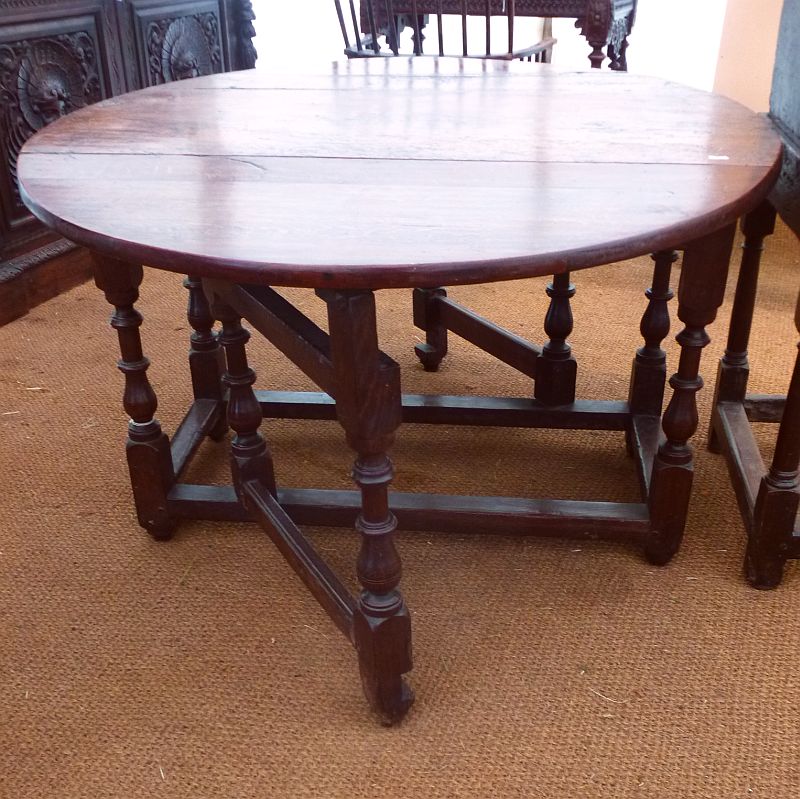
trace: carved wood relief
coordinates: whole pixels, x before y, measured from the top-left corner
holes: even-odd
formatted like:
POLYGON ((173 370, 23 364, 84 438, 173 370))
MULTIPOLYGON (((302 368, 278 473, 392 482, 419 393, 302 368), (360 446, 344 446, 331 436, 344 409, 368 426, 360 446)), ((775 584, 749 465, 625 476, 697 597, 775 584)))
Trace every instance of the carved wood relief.
POLYGON ((241 0, 236 15, 236 27, 239 50, 240 69, 250 69, 255 67, 257 56, 257 52, 252 40, 256 34, 254 25, 255 15, 251 0, 241 0))
POLYGON ((145 38, 147 46, 148 82, 152 85, 206 75, 222 71, 222 55, 218 16, 213 11, 151 22, 147 26, 145 38))
POLYGON ((256 52, 251 40, 254 35, 252 0, 0 0, 0 307, 0 322, 24 313, 26 309, 9 307, 24 300, 25 290, 9 287, 51 259, 61 257, 72 247, 35 220, 20 201, 16 177, 17 158, 22 145, 37 130, 62 115, 109 96, 148 85, 233 69, 254 67, 256 52))
POLYGON ((140 85, 148 86, 221 72, 239 66, 239 48, 237 44, 237 13, 242 0, 126 0, 127 4, 124 14, 129 31, 128 38, 132 49, 129 57, 134 59, 136 78, 140 85))
POLYGON ((2 143, 11 179, 11 190, 17 207, 24 212, 16 184, 16 167, 18 154, 25 141, 35 132, 64 114, 101 99, 101 79, 98 70, 98 47, 96 37, 89 30, 0 44, 0 114, 2 118, 2 143))

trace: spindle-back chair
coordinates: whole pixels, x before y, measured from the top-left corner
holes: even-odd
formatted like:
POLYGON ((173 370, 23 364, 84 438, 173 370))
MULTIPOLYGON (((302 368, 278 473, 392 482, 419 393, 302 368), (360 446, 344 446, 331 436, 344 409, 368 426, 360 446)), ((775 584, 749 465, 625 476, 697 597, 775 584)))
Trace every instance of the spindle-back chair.
POLYGON ((460 0, 460 14, 444 14, 442 0, 359 0, 334 0, 336 10, 345 46, 344 52, 350 58, 390 56, 402 55, 401 33, 405 27, 413 28, 412 47, 408 55, 423 55, 425 37, 422 32, 430 15, 436 17, 437 45, 435 52, 429 54, 490 59, 548 62, 556 40, 552 38, 552 20, 544 20, 540 42, 520 48, 515 42, 517 17, 515 0, 484 0, 482 13, 477 14, 473 11, 475 3, 468 4, 467 0, 460 0), (468 39, 468 19, 477 17, 484 19, 484 45, 479 52, 471 52, 468 39), (505 19, 507 28, 506 46, 500 53, 492 49, 492 17, 505 19), (448 17, 460 18, 461 37, 458 47, 445 49, 445 21, 448 17), (378 41, 385 36, 386 50, 378 41))

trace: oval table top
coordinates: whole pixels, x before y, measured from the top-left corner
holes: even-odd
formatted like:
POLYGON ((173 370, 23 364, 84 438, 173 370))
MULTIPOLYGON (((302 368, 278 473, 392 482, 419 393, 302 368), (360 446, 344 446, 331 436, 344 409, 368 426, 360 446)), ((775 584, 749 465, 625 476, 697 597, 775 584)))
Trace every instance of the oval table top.
POLYGON ((566 72, 548 65, 421 57, 366 59, 332 65, 328 74, 274 74, 257 70, 213 76, 155 87, 117 97, 66 116, 27 141, 17 166, 23 200, 38 217, 66 237, 105 254, 170 270, 261 284, 370 289, 486 282, 576 270, 681 245, 730 223, 765 197, 779 170, 781 145, 768 120, 725 98, 656 79, 606 71, 566 72))

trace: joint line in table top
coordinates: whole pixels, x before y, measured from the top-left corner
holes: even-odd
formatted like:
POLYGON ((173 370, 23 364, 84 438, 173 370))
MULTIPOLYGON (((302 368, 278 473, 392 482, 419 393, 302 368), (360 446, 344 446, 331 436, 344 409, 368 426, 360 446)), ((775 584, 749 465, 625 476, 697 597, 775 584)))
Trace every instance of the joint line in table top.
POLYGON ((364 161, 423 163, 475 163, 498 164, 552 164, 582 166, 637 166, 692 167, 705 166, 724 167, 752 168, 752 164, 743 165, 729 160, 718 160, 707 155, 706 160, 688 161, 557 160, 460 158, 432 158, 377 156, 331 155, 245 154, 223 153, 160 152, 84 151, 85 150, 67 151, 31 149, 25 154, 29 157, 40 155, 68 157, 83 156, 107 156, 179 158, 213 158, 236 161, 249 164, 260 169, 260 165, 253 163, 251 159, 297 160, 364 161))

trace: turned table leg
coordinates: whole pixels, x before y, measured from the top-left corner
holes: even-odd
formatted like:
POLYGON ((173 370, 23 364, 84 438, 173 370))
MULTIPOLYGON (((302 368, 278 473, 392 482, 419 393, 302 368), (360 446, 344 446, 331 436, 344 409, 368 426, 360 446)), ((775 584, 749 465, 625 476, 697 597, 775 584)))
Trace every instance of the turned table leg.
POLYGON ((108 302, 114 306, 110 324, 117 330, 121 357, 117 364, 125 379, 123 405, 130 418, 126 451, 135 503, 139 523, 156 539, 165 540, 171 537, 177 524, 167 511, 167 496, 175 480, 169 440, 155 417, 157 398, 146 375, 150 363, 143 353, 139 329, 142 323, 142 315, 133 307, 139 296, 138 289, 143 277, 143 267, 104 256, 94 255, 95 283, 103 291, 108 302))
MULTIPOLYGON (((743 218, 741 227, 744 234, 741 263, 736 288, 726 349, 719 365, 715 391, 714 406, 723 401, 744 402, 746 396, 749 373, 748 346, 755 305, 759 271, 764 239, 774 232, 776 215, 775 210, 767 201, 743 218)), ((713 422, 709 430, 708 446, 711 451, 720 453, 720 447, 713 422)))
MULTIPOLYGON (((774 588, 780 583, 787 554, 787 545, 792 537, 800 498, 800 485, 798 481, 798 466, 800 462, 800 352, 796 359, 783 413, 779 427, 774 455, 769 471, 761 480, 754 510, 753 524, 749 534, 745 562, 745 571, 748 581, 756 588, 774 588)), ((795 326, 800 333, 800 297, 795 314, 795 326)))
POLYGON ((234 486, 241 501, 247 504, 247 498, 243 488, 245 483, 252 480, 259 481, 275 496, 276 490, 273 462, 266 442, 259 430, 263 417, 261 408, 252 387, 256 378, 254 370, 248 366, 246 346, 251 334, 242 326, 239 314, 224 303, 214 302, 214 312, 223 325, 220 340, 224 349, 227 367, 222 379, 229 390, 227 413, 227 423, 235 434, 231 443, 231 469, 234 486))
POLYGON ((699 371, 702 350, 710 341, 705 329, 715 318, 723 298, 735 227, 732 225, 692 243, 685 248, 678 291, 678 318, 686 325, 676 338, 681 347, 678 370, 669 381, 673 393, 663 418, 662 425, 666 440, 661 444, 655 457, 649 499, 653 536, 644 551, 648 559, 655 564, 666 564, 680 547, 687 516, 693 475, 693 453, 689 441, 698 426, 696 394, 703 384, 699 371))
POLYGON ((357 576, 362 587, 354 620, 354 634, 362 681, 368 701, 387 723, 392 723, 404 717, 413 700, 413 694, 402 676, 412 668, 410 617, 399 588, 402 564, 393 538, 397 522, 388 505, 388 487, 393 475, 392 464, 387 454, 401 420, 401 402, 399 366, 380 352, 378 347, 374 294, 369 291, 317 291, 327 303, 337 416, 344 429, 348 443, 357 455, 352 475, 361 492, 362 506, 355 526, 362 538, 357 563, 357 576))
MULTIPOLYGON (((221 380, 225 359, 217 337, 213 332, 214 318, 200 278, 188 275, 183 284, 189 291, 187 318, 192 329, 190 340, 189 363, 194 399, 211 399, 223 403, 223 393, 221 380)), ((221 412, 218 419, 209 433, 210 437, 215 440, 221 440, 226 434, 228 427, 225 413, 221 412)))
POLYGON ((546 316, 544 326, 549 338, 537 363, 534 397, 546 405, 564 405, 573 403, 575 399, 577 365, 567 338, 573 330, 573 317, 570 302, 575 293, 575 287, 570 281, 570 273, 562 273, 555 276, 546 289, 550 302, 546 316))
POLYGON ((673 297, 670 282, 672 264, 677 260, 677 253, 671 250, 655 253, 652 257, 655 263, 651 288, 644 293, 649 302, 640 324, 640 331, 645 345, 637 350, 632 369, 629 393, 630 412, 661 416, 666 379, 666 354, 661 345, 670 328, 670 320, 668 303, 673 297))

